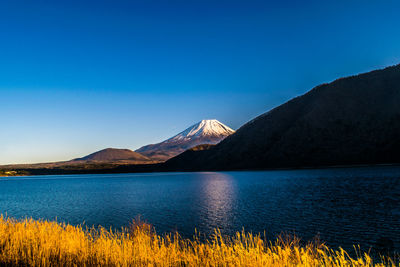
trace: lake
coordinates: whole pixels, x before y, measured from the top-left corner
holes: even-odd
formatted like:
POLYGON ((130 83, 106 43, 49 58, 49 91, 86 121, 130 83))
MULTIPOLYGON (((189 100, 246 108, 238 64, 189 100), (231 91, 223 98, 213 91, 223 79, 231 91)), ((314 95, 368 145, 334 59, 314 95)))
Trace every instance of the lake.
POLYGON ((74 224, 97 225, 115 228, 128 226, 133 219, 138 217, 154 225, 158 233, 178 230, 185 237, 192 237, 196 228, 198 232, 208 235, 217 227, 225 234, 231 234, 243 228, 247 231, 266 233, 268 238, 273 238, 283 232, 293 233, 305 240, 311 240, 317 235, 330 246, 336 248, 340 246, 348 250, 353 250, 352 244, 360 244, 363 249, 378 246, 381 242, 393 244, 395 251, 400 251, 400 167, 391 167, 340 168, 307 170, 221 172, 125 174, 69 175, 18 177, 0 177, 0 213, 16 218, 32 217, 36 219, 47 219, 74 224))

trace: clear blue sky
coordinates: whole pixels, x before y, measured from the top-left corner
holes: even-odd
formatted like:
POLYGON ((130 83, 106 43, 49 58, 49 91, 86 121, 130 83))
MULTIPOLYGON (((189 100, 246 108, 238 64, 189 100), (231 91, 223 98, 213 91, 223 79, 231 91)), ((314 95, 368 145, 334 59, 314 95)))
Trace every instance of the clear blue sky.
POLYGON ((321 83, 331 81, 337 78, 400 63, 400 1, 209 1, 203 0, 163 1, 21 1, 0 1, 0 164, 42 162, 72 159, 107 147, 136 149, 142 145, 158 142, 203 119, 214 118, 236 129, 249 120, 321 83))

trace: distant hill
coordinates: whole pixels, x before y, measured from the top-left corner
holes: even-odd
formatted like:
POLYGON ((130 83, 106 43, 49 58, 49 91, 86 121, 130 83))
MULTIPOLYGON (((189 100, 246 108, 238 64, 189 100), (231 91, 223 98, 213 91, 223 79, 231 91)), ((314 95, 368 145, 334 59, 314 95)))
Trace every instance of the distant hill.
POLYGON ((123 166, 150 165, 157 165, 156 162, 138 153, 128 149, 122 149, 108 148, 96 152, 81 158, 77 158, 69 161, 54 162, 30 164, 13 164, 0 166, 0 177, 2 174, 7 175, 5 172, 16 171, 16 175, 33 174, 52 174, 75 173, 106 173, 110 170, 123 166))
POLYGON ((235 131, 217 120, 213 119, 214 120, 203 120, 180 133, 160 143, 149 145, 140 148, 135 151, 154 160, 158 160, 163 161, 173 157, 185 151, 186 150, 201 144, 216 144, 235 132, 235 131))
POLYGON ((395 163, 400 163, 400 65, 340 79, 328 84, 323 84, 316 87, 307 93, 288 102, 258 117, 244 125, 235 133, 207 151, 188 151, 166 162, 165 166, 170 170, 212 170, 307 167, 362 164, 395 163))
POLYGON ((132 163, 136 162, 139 163, 143 163, 151 161, 149 158, 141 154, 128 149, 107 148, 96 152, 81 158, 78 158, 71 161, 74 162, 111 162, 128 161, 132 163))

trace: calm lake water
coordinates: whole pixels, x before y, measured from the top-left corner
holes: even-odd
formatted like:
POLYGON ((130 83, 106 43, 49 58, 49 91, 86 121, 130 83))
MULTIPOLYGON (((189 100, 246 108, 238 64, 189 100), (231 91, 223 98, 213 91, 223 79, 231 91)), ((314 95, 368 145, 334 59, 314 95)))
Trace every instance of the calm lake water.
POLYGON ((242 229, 254 232, 266 232, 267 237, 272 238, 283 232, 293 232, 304 240, 310 240, 317 235, 330 246, 335 247, 340 246, 353 251, 352 244, 360 244, 365 249, 376 246, 377 243, 393 243, 395 250, 400 252, 400 167, 374 167, 372 168, 349 168, 284 171, 177 173, 131 174, 85 175, 68 175, 0 178, 0 213, 17 218, 31 217, 62 221, 73 224, 100 225, 117 228, 129 225, 132 219, 140 215, 142 219, 154 225, 158 233, 177 230, 186 237, 192 237, 196 228, 200 233, 209 234, 216 226, 225 234, 231 234, 242 229))

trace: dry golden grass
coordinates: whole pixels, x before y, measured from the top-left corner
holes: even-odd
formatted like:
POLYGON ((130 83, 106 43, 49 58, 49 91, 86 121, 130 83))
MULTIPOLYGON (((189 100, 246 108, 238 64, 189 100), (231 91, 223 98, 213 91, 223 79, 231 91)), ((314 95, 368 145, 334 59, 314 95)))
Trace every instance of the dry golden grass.
MULTIPOLYGON (((300 246, 297 240, 288 241, 278 240, 273 243, 266 243, 262 237, 243 232, 238 233, 233 237, 223 237, 219 231, 215 231, 215 236, 207 241, 200 241, 198 237, 191 240, 181 238, 178 234, 160 236, 153 231, 152 227, 146 224, 135 224, 132 228, 119 232, 108 231, 103 228, 95 229, 89 229, 53 222, 28 219, 19 221, 1 216, 0 221, 0 265, 13 266, 370 266, 374 265, 370 256, 366 254, 360 255, 356 258, 352 258, 343 250, 334 251, 323 245, 311 244, 304 246, 300 246)), ((376 263, 377 266, 396 265, 389 260, 384 263, 376 263)))

